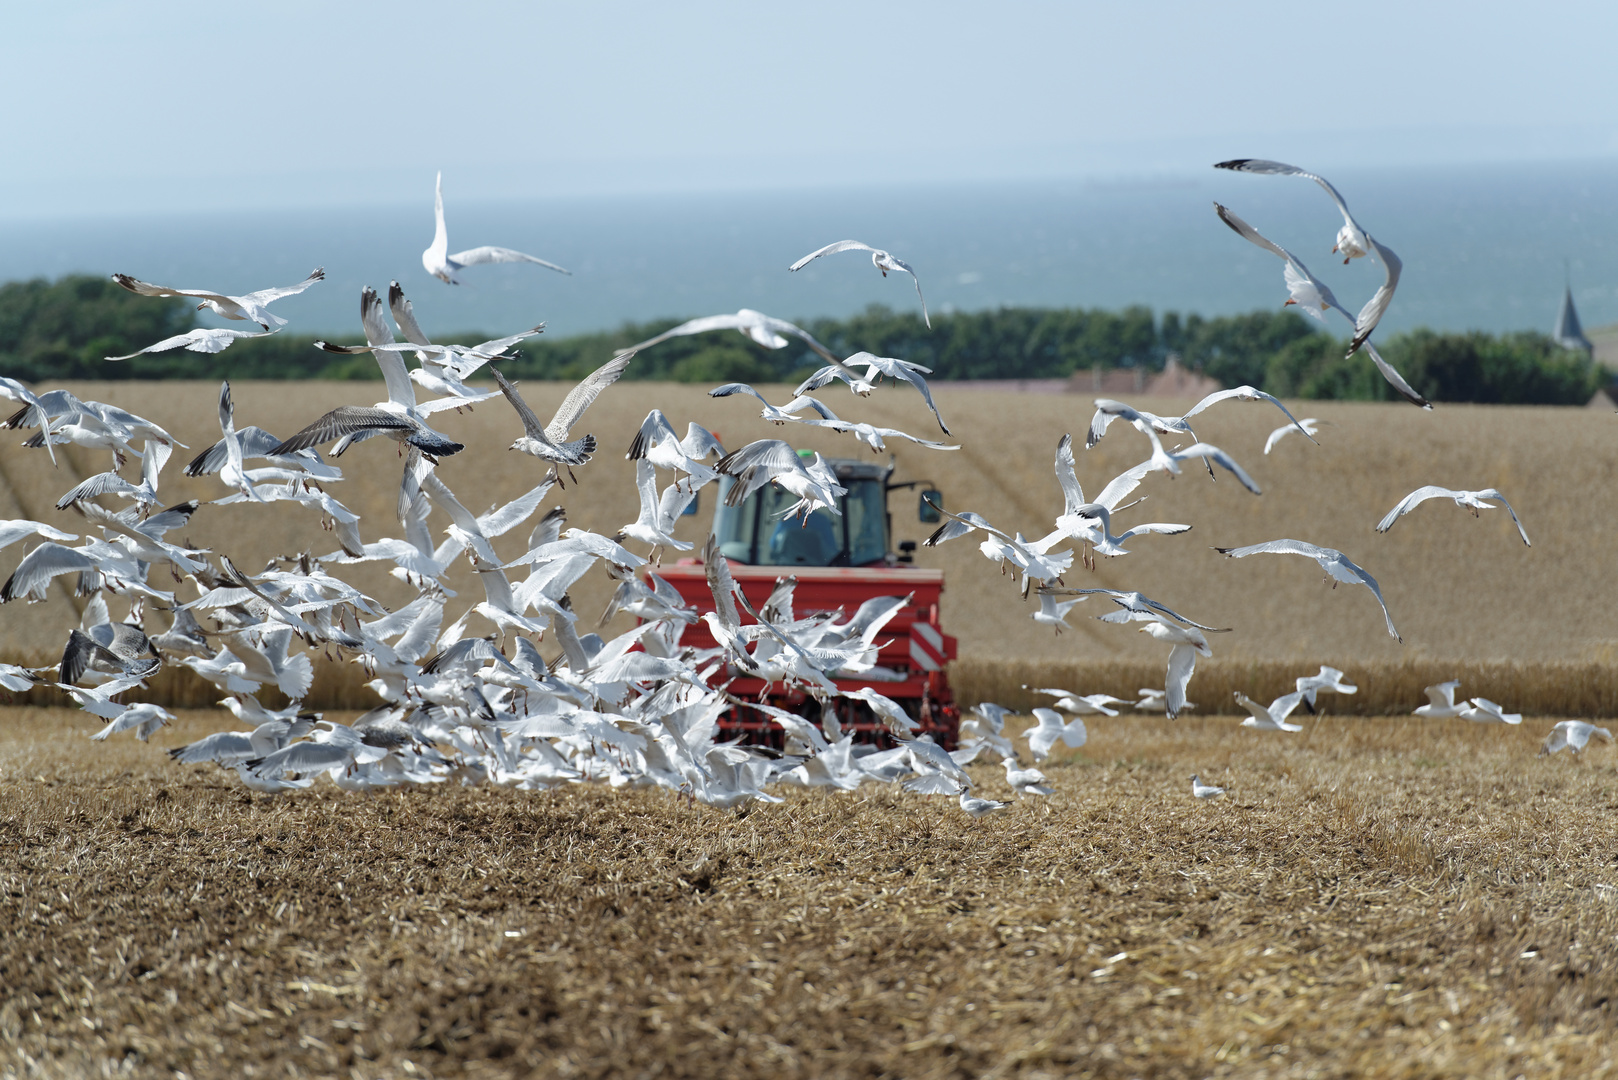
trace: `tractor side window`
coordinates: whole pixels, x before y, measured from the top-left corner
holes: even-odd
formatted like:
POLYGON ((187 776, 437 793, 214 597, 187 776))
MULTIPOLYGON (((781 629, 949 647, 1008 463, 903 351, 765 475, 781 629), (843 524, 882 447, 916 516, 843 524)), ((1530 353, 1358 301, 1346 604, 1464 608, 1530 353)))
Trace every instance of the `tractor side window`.
POLYGON ((886 527, 887 523, 885 494, 881 482, 866 480, 849 482, 849 491, 843 502, 844 513, 847 517, 850 541, 849 565, 857 566, 882 561, 887 551, 886 527))
POLYGON ((714 524, 714 532, 718 537, 721 553, 727 558, 750 564, 755 562, 754 551, 755 526, 759 510, 759 500, 757 496, 744 500, 740 506, 725 506, 726 497, 737 481, 734 477, 724 476, 721 480, 720 490, 714 524))

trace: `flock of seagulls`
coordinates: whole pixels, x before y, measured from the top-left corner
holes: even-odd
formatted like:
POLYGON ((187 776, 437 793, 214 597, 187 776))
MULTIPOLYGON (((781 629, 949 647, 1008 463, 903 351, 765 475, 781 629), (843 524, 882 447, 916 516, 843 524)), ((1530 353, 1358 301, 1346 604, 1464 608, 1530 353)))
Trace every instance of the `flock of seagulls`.
MULTIPOLYGON (((730 505, 771 484, 795 497, 782 519, 841 514, 842 486, 823 456, 766 438, 730 451, 694 421, 681 434, 659 409, 648 413, 625 452, 635 462, 640 514, 612 537, 567 527, 563 508, 540 509, 551 491, 572 484, 600 447, 594 434, 573 435, 592 403, 624 375, 637 354, 675 336, 730 329, 770 349, 799 339, 826 362, 779 407, 745 383, 715 387, 712 397, 756 398, 766 420, 844 433, 877 451, 891 438, 946 452, 960 446, 839 417, 811 392, 842 381, 859 402, 887 382, 919 395, 945 436, 951 434, 918 363, 861 352, 840 358, 798 326, 751 310, 696 319, 619 352, 576 385, 545 424, 495 365, 544 325, 471 347, 433 345, 396 280, 386 296, 363 288, 359 313, 367 344, 318 348, 373 356, 388 396, 371 406, 340 405, 286 438, 238 420, 228 381, 219 388, 220 439, 188 461, 186 475, 219 477, 219 504, 299 504, 331 535, 335 550, 280 558, 251 574, 223 553, 169 539, 210 504, 194 500, 163 507, 161 477, 179 442, 159 425, 115 406, 0 378, 0 395, 21 405, 3 427, 38 430, 23 445, 47 450, 69 443, 109 453, 112 467, 63 493, 56 507, 81 519, 83 535, 33 520, 0 521, 0 548, 35 540, 0 588, 0 603, 44 600, 54 581, 89 603, 49 670, 0 665, 0 686, 17 693, 49 680, 104 723, 94 739, 130 732, 144 741, 174 717, 153 702, 125 701, 166 665, 185 666, 218 687, 241 730, 220 731, 171 752, 177 762, 232 768, 252 791, 304 789, 322 775, 346 789, 452 782, 535 788, 584 782, 663 787, 720 808, 780 800, 775 784, 853 788, 872 781, 955 798, 963 813, 980 818, 1009 804, 978 796, 965 766, 985 752, 1000 754, 1008 786, 1022 799, 1054 792, 1038 765, 1057 748, 1086 744, 1085 715, 1115 717, 1126 708, 1174 717, 1184 710, 1197 658, 1211 656, 1210 636, 1225 633, 1137 592, 1068 586, 1074 564, 1129 555, 1128 543, 1188 533, 1191 523, 1123 523, 1151 474, 1219 466, 1255 497, 1262 489, 1230 454, 1197 438, 1192 420, 1216 404, 1251 401, 1278 409, 1288 421, 1269 435, 1265 452, 1292 431, 1313 443, 1320 427, 1252 386, 1219 391, 1174 418, 1101 398, 1085 437, 1088 449, 1120 423, 1141 435, 1144 459, 1087 496, 1068 434, 1058 440, 1053 466, 1063 505, 1043 537, 1002 530, 974 511, 946 512, 928 547, 968 536, 1039 605, 1030 617, 1060 634, 1078 604, 1103 599, 1101 622, 1132 625, 1168 647, 1163 688, 1143 688, 1137 701, 1050 687, 1024 736, 1031 766, 1003 730, 1007 709, 981 702, 961 724, 960 748, 950 752, 926 737, 901 705, 869 687, 849 691, 838 680, 876 679, 883 631, 909 597, 873 597, 854 611, 796 613, 790 576, 758 607, 738 588, 712 536, 702 552, 714 609, 699 615, 655 570, 665 550, 689 550, 672 526, 701 488, 728 476, 730 505), (502 394, 522 429, 509 448, 536 459, 531 489, 511 503, 474 515, 438 475, 437 464, 465 447, 429 425, 433 415, 502 394), (395 442, 400 463, 394 535, 382 535, 330 492, 345 476, 334 460, 378 435, 395 442), (362 666, 381 703, 348 725, 302 709, 319 655, 362 666), (599 625, 623 611, 642 622, 609 641, 582 624, 569 590, 593 571, 619 583, 599 625), (782 731, 779 751, 721 740, 718 719, 736 705, 764 714, 782 731), (384 562, 415 596, 392 610, 341 578, 344 566, 384 562), (728 693, 737 674, 804 689, 813 705, 803 715, 728 693), (446 626, 447 568, 464 557, 476 571, 484 596, 446 626), (892 738, 887 750, 854 742, 854 716, 878 716, 892 738), (683 631, 701 620, 718 644, 701 650, 682 643, 683 631), (257 697, 269 685, 293 703, 270 710, 257 697), (148 612, 167 612, 167 630, 148 632, 148 612), (127 616, 114 622, 107 597, 128 601, 127 616), (496 392, 466 384, 486 367, 496 392), (138 481, 121 475, 130 457, 140 459, 138 481)), ((113 277, 138 295, 189 298, 227 319, 257 323, 259 331, 198 330, 147 347, 212 352, 287 324, 267 307, 322 280, 322 269, 295 285, 236 296, 113 277)), ((1386 281, 1354 320, 1353 349, 1365 348, 1399 281, 1399 259, 1360 227, 1328 181, 1288 165, 1247 159, 1219 167, 1317 180, 1345 217, 1334 251, 1381 262, 1386 281)), ((1289 717, 1324 693, 1356 693, 1342 671, 1327 666, 1266 706, 1237 692, 1249 729, 1294 733, 1289 717)), ((1367 586, 1399 640, 1378 581, 1339 550, 1282 538, 1218 551, 1230 557, 1291 553, 1316 559, 1329 581, 1367 586)), ((440 174, 426 271, 452 285, 469 265, 524 261, 567 272, 532 255, 492 246, 448 254, 440 174)), ((1298 261, 1219 206, 1230 227, 1285 259, 1291 299, 1313 314, 1338 304, 1298 261)), ((1454 681, 1433 687, 1418 715, 1512 724, 1522 719, 1481 697, 1457 706, 1454 681)), ((1500 492, 1424 487, 1407 495, 1376 528, 1380 533, 1424 501, 1443 495, 1476 514, 1499 501, 1526 532, 1500 492)), ((841 251, 864 250, 883 274, 896 270, 917 277, 905 260, 854 240, 814 250, 789 269, 841 251)), ((1545 751, 1580 750, 1607 730, 1573 720, 1556 725, 1545 751)), ((1196 799, 1224 794, 1193 776, 1196 799)))

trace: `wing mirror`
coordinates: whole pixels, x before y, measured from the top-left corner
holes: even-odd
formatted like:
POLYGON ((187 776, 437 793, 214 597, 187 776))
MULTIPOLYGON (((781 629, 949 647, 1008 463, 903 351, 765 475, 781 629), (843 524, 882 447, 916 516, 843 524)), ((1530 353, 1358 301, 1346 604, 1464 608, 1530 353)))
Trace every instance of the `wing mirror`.
POLYGON ((920 496, 918 512, 918 520, 924 524, 938 524, 942 519, 943 496, 941 492, 935 489, 923 490, 920 496))

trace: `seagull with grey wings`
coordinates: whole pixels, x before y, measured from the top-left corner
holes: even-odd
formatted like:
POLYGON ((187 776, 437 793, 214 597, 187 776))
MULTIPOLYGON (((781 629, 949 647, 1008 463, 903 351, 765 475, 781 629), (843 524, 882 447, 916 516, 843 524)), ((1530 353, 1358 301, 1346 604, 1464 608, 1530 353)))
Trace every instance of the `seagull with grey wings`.
POLYGON ((1474 517, 1480 516, 1478 511, 1495 508, 1492 504, 1483 500, 1498 500, 1508 511, 1525 545, 1532 546, 1521 523, 1511 506, 1497 489, 1490 488, 1472 491, 1451 489, 1435 485, 1427 485, 1413 491, 1398 503, 1376 526, 1376 532, 1386 533, 1398 519, 1429 499, 1444 497, 1450 498, 1458 506, 1470 508, 1474 517))
POLYGON ((389 310, 409 346, 396 346, 402 351, 414 351, 422 366, 409 372, 409 377, 423 389, 433 393, 463 399, 458 404, 469 405, 495 396, 496 391, 476 391, 463 382, 485 364, 496 359, 508 358, 507 350, 517 343, 542 332, 546 325, 542 322, 526 331, 471 346, 436 345, 429 339, 416 320, 411 302, 406 298, 398 281, 391 281, 388 295, 389 310))
POLYGON ((512 383, 497 369, 490 367, 489 372, 520 418, 525 433, 508 447, 567 468, 569 476, 576 483, 572 468, 587 462, 596 449, 596 439, 591 433, 578 440, 567 441, 569 432, 600 394, 620 378, 635 354, 621 354, 597 369, 570 390, 547 425, 542 424, 512 383))
POLYGON ((1368 587, 1383 610, 1389 634, 1402 643, 1402 638, 1396 630, 1376 579, 1348 558, 1340 551, 1293 539, 1281 539, 1241 547, 1213 549, 1231 558, 1242 558, 1250 555, 1270 553, 1302 555, 1316 560, 1336 589, 1337 583, 1362 584, 1368 587))
POLYGON ((189 351, 206 354, 218 354, 240 339, 265 337, 277 333, 279 329, 255 332, 220 328, 196 328, 182 334, 172 336, 130 354, 104 357, 107 361, 115 362, 129 360, 144 354, 154 354, 182 348, 189 351))
POLYGON ((434 460, 463 450, 464 446, 427 426, 425 416, 460 403, 453 397, 419 405, 401 353, 382 348, 394 344, 394 333, 387 325, 379 295, 368 285, 361 292, 361 315, 368 345, 358 349, 371 352, 383 375, 388 399, 370 407, 344 405, 334 409, 269 451, 272 456, 284 456, 338 439, 331 453, 336 458, 354 443, 383 434, 399 443, 401 455, 408 444, 434 460))
MULTIPOLYGON (((148 283, 124 274, 113 274, 112 279, 118 285, 139 295, 158 297, 180 297, 198 300, 197 309, 207 309, 226 319, 258 323, 265 332, 286 325, 287 320, 269 311, 267 306, 276 300, 301 293, 325 276, 323 268, 317 268, 303 281, 291 286, 264 289, 238 297, 204 289, 177 289, 148 283)), ((196 351, 220 351, 215 348, 196 351)))
POLYGON ((442 174, 440 170, 435 183, 435 232, 432 244, 422 252, 422 263, 428 273, 446 283, 456 285, 462 284, 458 273, 466 267, 474 265, 523 262, 540 265, 566 275, 572 275, 570 271, 540 258, 507 248, 492 246, 483 246, 449 254, 443 203, 442 174))
POLYGON ((918 278, 910 265, 886 251, 874 248, 856 240, 842 240, 822 247, 799 259, 789 267, 789 271, 796 272, 813 261, 821 257, 852 250, 870 252, 873 265, 886 277, 889 271, 902 272, 911 276, 923 308, 925 325, 930 329, 930 320, 918 278))
POLYGON ((868 352, 858 352, 848 357, 845 361, 835 362, 818 370, 795 389, 795 395, 802 395, 826 385, 835 379, 847 382, 855 393, 868 394, 881 376, 912 385, 920 394, 945 434, 950 434, 950 430, 942 419, 923 374, 930 374, 932 369, 916 363, 895 358, 877 356, 868 352), (855 374, 852 369, 862 365, 866 370, 863 377, 855 374))
POLYGON ((1412 388, 1399 372, 1384 360, 1366 337, 1360 335, 1361 324, 1368 322, 1363 334, 1368 335, 1391 297, 1391 288, 1379 292, 1357 318, 1339 303, 1329 287, 1314 276, 1296 256, 1268 239, 1235 214, 1216 202, 1214 206, 1219 217, 1234 231, 1248 241, 1280 257, 1285 262, 1284 277, 1290 295, 1284 306, 1294 305, 1316 321, 1324 322, 1321 311, 1335 309, 1356 327, 1356 337, 1349 355, 1363 346, 1384 379, 1405 399, 1424 409, 1431 409, 1431 403, 1412 388), (1374 308, 1379 297, 1384 297, 1381 308, 1374 308))
POLYGON ((1263 175, 1291 175, 1315 181, 1327 192, 1345 219, 1332 252, 1343 254, 1345 266, 1354 258, 1372 255, 1384 266, 1384 282, 1355 319, 1355 331, 1349 352, 1350 356, 1364 344, 1387 310, 1401 276, 1402 262, 1392 250, 1379 243, 1357 223, 1339 192, 1323 176, 1283 163, 1259 159, 1236 159, 1216 164, 1216 168, 1263 175))
POLYGON ((757 344, 772 350, 784 349, 789 343, 787 335, 797 338, 829 363, 836 364, 841 363, 834 354, 805 330, 791 323, 751 309, 742 309, 733 314, 721 314, 692 319, 634 345, 618 350, 618 355, 640 352, 671 338, 727 329, 736 330, 757 344))

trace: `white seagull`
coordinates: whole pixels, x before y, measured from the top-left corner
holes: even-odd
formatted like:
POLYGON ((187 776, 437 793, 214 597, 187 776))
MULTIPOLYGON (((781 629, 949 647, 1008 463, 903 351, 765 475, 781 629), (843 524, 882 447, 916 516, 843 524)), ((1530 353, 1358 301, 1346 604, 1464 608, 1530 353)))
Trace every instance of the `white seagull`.
POLYGON ((198 309, 207 308, 225 319, 258 323, 265 332, 286 325, 287 320, 268 311, 267 305, 276 300, 300 293, 325 277, 323 268, 317 268, 304 280, 294 285, 261 290, 240 296, 232 296, 202 289, 177 289, 151 284, 124 274, 112 274, 114 282, 126 289, 139 295, 163 297, 185 297, 199 300, 198 309))
POLYGON ((1206 396, 1182 416, 1181 420, 1187 422, 1194 416, 1214 405, 1227 400, 1236 400, 1252 402, 1263 401, 1272 404, 1287 416, 1293 427, 1302 432, 1313 442, 1312 433, 1304 428, 1292 415, 1279 400, 1272 395, 1247 385, 1217 391, 1206 396))
POLYGON ((1351 695, 1357 693, 1357 685, 1347 681, 1343 671, 1322 664, 1319 672, 1312 676, 1298 676, 1295 681, 1295 689, 1303 695, 1303 706, 1314 714, 1317 694, 1322 691, 1351 695))
POLYGON ((1056 634, 1060 635, 1064 628, 1072 629, 1066 621, 1067 613, 1077 604, 1086 600, 1087 596, 1078 596, 1070 600, 1058 602, 1054 593, 1045 587, 1039 590, 1041 608, 1032 614, 1032 618, 1043 625, 1053 626, 1056 634))
POLYGON ((796 388, 793 393, 800 396, 838 379, 848 383, 855 393, 868 394, 880 376, 886 376, 897 382, 908 382, 918 390, 945 434, 951 434, 942 418, 922 374, 930 374, 932 369, 916 363, 895 358, 878 356, 862 351, 818 370, 796 388), (856 365, 867 368, 863 377, 857 376, 852 370, 856 365))
POLYGON ((1192 784, 1192 792, 1195 798, 1202 800, 1214 799, 1222 796, 1226 793, 1224 788, 1208 784, 1200 780, 1198 774, 1194 774, 1190 777, 1192 784))
POLYGON ((1376 532, 1383 533, 1387 532, 1397 520, 1423 502, 1432 498, 1445 497, 1452 499, 1457 506, 1470 508, 1474 517, 1479 516, 1479 510, 1496 508, 1483 500, 1494 499, 1506 507, 1526 546, 1532 546, 1521 523, 1511 506, 1497 489, 1490 488, 1472 491, 1450 489, 1434 485, 1428 485, 1417 489, 1402 499, 1376 526, 1376 532))
POLYGON ((723 314, 696 318, 676 326, 653 337, 618 351, 618 355, 638 352, 672 338, 725 329, 734 329, 766 349, 776 350, 786 347, 789 343, 785 334, 800 338, 813 351, 833 365, 840 365, 841 361, 833 353, 806 331, 791 323, 751 309, 742 309, 733 314, 723 314))
POLYGON ((1050 708, 1036 708, 1031 711, 1037 723, 1023 733, 1036 763, 1045 760, 1058 739, 1072 749, 1083 746, 1087 740, 1087 731, 1082 719, 1077 717, 1070 721, 1065 721, 1061 714, 1050 708))
POLYGON ((466 250, 451 255, 447 253, 448 241, 443 206, 441 170, 437 175, 435 190, 435 233, 432 243, 422 254, 422 263, 427 272, 445 283, 458 285, 463 283, 456 274, 466 266, 496 263, 526 262, 537 264, 570 276, 572 272, 542 259, 507 248, 486 246, 466 250))
POLYGON ((726 496, 726 505, 736 506, 754 492, 772 482, 799 498, 800 502, 789 508, 781 517, 799 514, 805 521, 816 508, 823 507, 839 517, 843 514, 838 501, 846 492, 820 454, 814 453, 807 466, 797 450, 782 440, 757 440, 727 455, 714 466, 718 473, 738 478, 726 496))
POLYGON ((1295 691, 1277 698, 1267 706, 1260 704, 1239 691, 1235 691, 1234 696, 1236 703, 1252 714, 1242 722, 1242 726, 1267 731, 1297 732, 1302 730, 1302 725, 1286 723, 1286 719, 1302 700, 1303 693, 1295 691))
POLYGON ((1099 398, 1094 401, 1096 408, 1087 434, 1086 449, 1094 448, 1114 420, 1124 420, 1144 432, 1149 428, 1161 434, 1172 435, 1194 435, 1187 423, 1181 418, 1160 417, 1156 414, 1137 409, 1125 403, 1113 399, 1099 398))
POLYGON ((1058 699, 1052 703, 1055 709, 1080 715, 1098 714, 1116 717, 1118 711, 1107 706, 1129 704, 1122 700, 1107 694, 1078 695, 1072 691, 1058 688, 1034 688, 1026 686, 1022 687, 1034 693, 1049 695, 1058 699))
POLYGON ((1370 589, 1383 610, 1389 634, 1402 643, 1402 638, 1395 629, 1378 584, 1373 577, 1339 551, 1292 539, 1281 539, 1242 547, 1213 549, 1231 558, 1242 558, 1249 555, 1269 553, 1303 555, 1314 559, 1328 576, 1337 583, 1364 584, 1370 589))
POLYGON ((980 550, 989 560, 1003 563, 1007 561, 1023 573, 1023 589, 1025 596, 1034 582, 1046 583, 1060 580, 1063 573, 1071 566, 1073 555, 1070 549, 1050 555, 1049 549, 1056 542, 1047 536, 1046 541, 1030 542, 1019 532, 1014 537, 1002 532, 977 513, 966 511, 958 515, 939 508, 941 515, 947 520, 923 542, 924 546, 934 547, 978 529, 989 535, 980 543, 980 550))
POLYGON ((1047 777, 1037 768, 1021 768, 1016 754, 1004 757, 1002 763, 1005 769, 1007 783, 1021 795, 1048 795, 1053 793, 1053 789, 1045 785, 1047 777))
POLYGON ((196 328, 186 333, 169 337, 131 354, 103 357, 108 361, 125 361, 144 354, 153 354, 181 348, 198 353, 215 354, 223 351, 238 339, 270 336, 279 330, 271 330, 255 332, 218 328, 196 328))
POLYGON ((636 483, 640 498, 640 512, 636 521, 622 527, 616 540, 631 539, 652 545, 651 560, 660 565, 661 552, 666 546, 680 551, 691 550, 693 543, 675 539, 672 534, 675 524, 696 494, 675 484, 670 485, 659 499, 655 469, 651 462, 643 458, 636 463, 636 483))
POLYGON ((447 398, 419 405, 402 354, 386 348, 394 344, 394 332, 387 324, 381 299, 372 287, 364 286, 361 295, 361 317, 368 345, 359 347, 331 347, 320 341, 314 344, 329 351, 371 351, 384 379, 388 399, 371 407, 341 405, 268 451, 271 456, 287 455, 299 450, 306 450, 332 440, 339 440, 331 456, 340 456, 350 445, 383 433, 403 445, 412 446, 434 459, 459 452, 464 446, 427 426, 424 418, 434 412, 461 404, 457 398, 447 398))
POLYGON ((1505 713, 1503 707, 1485 698, 1471 698, 1471 706, 1459 715, 1463 719, 1478 723, 1498 723, 1510 725, 1520 725, 1523 719, 1522 714, 1505 713))
POLYGON ((1190 530, 1192 525, 1177 523, 1148 523, 1137 525, 1116 536, 1110 532, 1111 516, 1107 507, 1100 504, 1089 504, 1078 508, 1074 517, 1099 523, 1099 537, 1091 536, 1091 543, 1096 554, 1108 557, 1115 557, 1129 554, 1123 543, 1135 536, 1145 534, 1178 535, 1190 530))
POLYGON ((1004 802, 972 796, 970 792, 970 787, 963 784, 958 787, 958 801, 961 809, 974 818, 982 817, 992 813, 1006 809, 1009 804, 1004 802))
POLYGON ((1189 680, 1193 674, 1197 655, 1211 656, 1211 650, 1204 635, 1194 627, 1181 627, 1157 618, 1149 618, 1140 629, 1154 638, 1171 644, 1166 673, 1164 710, 1168 719, 1175 719, 1179 713, 1188 707, 1186 696, 1189 680))
MULTIPOLYGON (((1235 214, 1216 202, 1215 207, 1220 218, 1234 231, 1250 242, 1275 254, 1286 262, 1284 276, 1290 295, 1284 306, 1295 305, 1317 321, 1324 322, 1321 311, 1334 308, 1355 326, 1355 334, 1348 356, 1363 346, 1386 381, 1408 401, 1428 410, 1432 404, 1410 387, 1399 372, 1386 362, 1368 340, 1368 336, 1380 319, 1392 294, 1392 286, 1386 285, 1375 294, 1356 317, 1339 303, 1329 287, 1314 277, 1305 265, 1287 250, 1269 240, 1235 214)), ((1389 264, 1392 283, 1397 283, 1397 257, 1389 264)))
POLYGON ((1613 741, 1613 734, 1609 729, 1596 726, 1586 721, 1578 720, 1565 720, 1557 723, 1550 732, 1540 752, 1540 756, 1555 753, 1566 747, 1575 757, 1584 749, 1593 735, 1598 735, 1609 742, 1613 741))
POLYGON ((1420 706, 1414 710, 1413 715, 1434 719, 1444 719, 1458 717, 1467 711, 1468 703, 1463 700, 1458 706, 1455 700, 1455 693, 1460 685, 1460 680, 1451 680, 1438 684, 1428 686, 1424 690, 1429 699, 1429 704, 1420 706))
POLYGON ((1282 438, 1296 430, 1301 431, 1315 441, 1313 437, 1317 432, 1321 422, 1315 418, 1305 418, 1291 424, 1283 425, 1273 430, 1266 440, 1263 451, 1267 456, 1272 449, 1282 438))
POLYGON ((851 250, 870 252, 873 265, 880 270, 885 279, 890 270, 910 274, 923 307, 925 325, 930 329, 930 321, 919 281, 910 265, 886 251, 874 248, 856 240, 843 240, 825 246, 799 259, 789 267, 789 271, 795 272, 814 260, 820 257, 851 250))
POLYGON ((1291 175, 1315 181, 1326 191, 1343 216, 1344 222, 1332 251, 1343 255, 1345 266, 1351 259, 1365 256, 1375 251, 1379 258, 1385 252, 1357 223, 1350 212, 1344 199, 1331 183, 1321 176, 1292 165, 1263 159, 1233 159, 1215 164, 1215 168, 1261 175, 1291 175))

